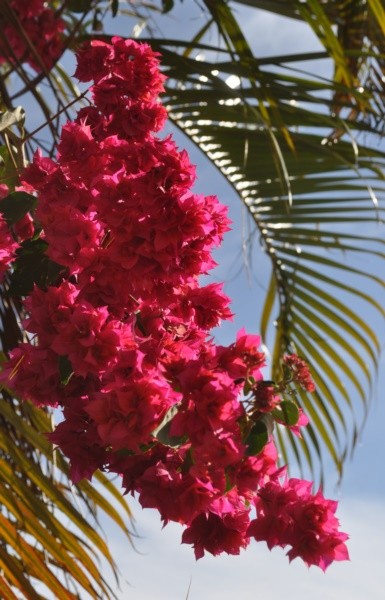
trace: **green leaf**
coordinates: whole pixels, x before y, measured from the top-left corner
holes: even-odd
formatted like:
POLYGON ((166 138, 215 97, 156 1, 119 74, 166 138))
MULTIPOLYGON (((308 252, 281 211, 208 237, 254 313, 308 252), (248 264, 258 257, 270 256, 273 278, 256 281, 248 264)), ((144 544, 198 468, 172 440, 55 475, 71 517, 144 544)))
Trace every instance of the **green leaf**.
POLYGON ((172 447, 176 447, 180 446, 183 442, 183 438, 179 436, 170 436, 171 421, 169 421, 161 427, 157 432, 156 437, 159 442, 165 445, 172 447))
POLYGON ((306 3, 296 3, 301 15, 309 24, 334 61, 336 72, 336 81, 343 81, 352 86, 352 73, 350 72, 343 48, 337 36, 333 30, 333 26, 322 5, 318 0, 306 0, 306 3))
POLYGON ((58 362, 59 366, 60 381, 62 385, 66 386, 74 373, 72 365, 70 361, 67 356, 59 356, 58 362))
POLYGON ((174 5, 174 0, 162 0, 162 13, 165 14, 169 12, 173 9, 174 5))
POLYGON ((179 446, 182 442, 182 438, 175 436, 170 436, 170 429, 172 420, 178 411, 178 405, 173 405, 166 414, 164 418, 157 428, 151 434, 160 442, 165 445, 173 447, 179 446))
POLYGON ((11 157, 9 149, 5 144, 4 146, 0 146, 0 182, 6 182, 9 188, 13 188, 16 184, 18 180, 18 174, 17 167, 11 157))
POLYGON ((256 381, 254 377, 253 376, 249 376, 245 381, 243 389, 244 396, 245 395, 249 394, 255 385, 256 381))
POLYGON ((293 426, 297 424, 299 417, 299 409, 296 403, 292 401, 285 400, 278 404, 280 405, 271 412, 275 420, 280 423, 289 426, 293 426))
POLYGON ((66 9, 72 12, 77 13, 86 13, 90 10, 93 3, 92 0, 67 0, 66 5, 66 9))
POLYGON ((116 17, 118 13, 119 7, 119 0, 112 0, 111 3, 111 12, 113 17, 116 17))
POLYGON ((56 282, 61 273, 65 271, 65 268, 51 260, 46 254, 47 244, 44 240, 39 238, 34 240, 26 240, 16 252, 16 260, 14 264, 14 270, 10 278, 10 295, 18 297, 28 295, 32 290, 35 284, 44 289, 48 286, 56 282))
POLYGON ((385 35, 385 12, 383 4, 380 0, 368 0, 369 5, 375 16, 382 31, 383 35, 385 35))
POLYGON ((267 424, 262 420, 258 420, 253 426, 250 432, 245 441, 247 447, 246 454, 249 456, 255 456, 261 452, 268 441, 269 436, 267 424))
POLYGON ((17 191, 10 194, 6 197, 0 200, 0 213, 2 213, 9 226, 12 226, 29 212, 35 209, 37 202, 37 198, 34 196, 25 192, 17 191))

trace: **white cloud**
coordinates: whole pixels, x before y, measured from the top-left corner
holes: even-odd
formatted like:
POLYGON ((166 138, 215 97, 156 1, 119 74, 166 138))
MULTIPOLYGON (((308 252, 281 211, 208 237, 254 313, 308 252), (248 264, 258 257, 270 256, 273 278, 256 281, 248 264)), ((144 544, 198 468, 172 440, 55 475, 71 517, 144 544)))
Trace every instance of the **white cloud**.
POLYGON ((252 595, 269 599, 302 600, 321 600, 338 598, 338 600, 384 600, 385 572, 383 565, 385 538, 385 505, 378 500, 350 500, 346 498, 340 507, 339 514, 344 530, 350 534, 349 547, 352 561, 333 564, 325 574, 317 568, 309 569, 297 559, 290 566, 284 552, 279 549, 269 552, 265 545, 253 543, 240 557, 224 556, 214 558, 208 555, 196 563, 191 548, 180 544, 181 528, 175 524, 161 530, 159 518, 155 511, 141 510, 139 506, 134 507, 138 531, 142 538, 136 542, 138 552, 114 539, 109 540, 113 555, 120 557, 119 565, 129 583, 122 589, 119 600, 185 600, 191 578, 190 600, 231 600, 252 595))

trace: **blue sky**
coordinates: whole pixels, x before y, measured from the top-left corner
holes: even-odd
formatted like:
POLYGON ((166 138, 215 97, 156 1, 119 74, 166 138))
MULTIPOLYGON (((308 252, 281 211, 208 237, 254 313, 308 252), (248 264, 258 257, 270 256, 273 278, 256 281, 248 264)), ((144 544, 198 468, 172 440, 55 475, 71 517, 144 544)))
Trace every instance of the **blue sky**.
MULTIPOLYGON (((383 379, 384 365, 382 360, 378 388, 364 432, 358 444, 352 461, 347 462, 342 484, 337 485, 337 475, 332 465, 327 466, 325 495, 340 500, 339 515, 342 530, 349 533, 350 562, 336 563, 324 574, 317 568, 309 569, 298 560, 289 565, 285 552, 279 548, 270 553, 265 545, 253 543, 239 556, 205 557, 196 563, 192 550, 179 542, 182 531, 179 525, 172 524, 163 529, 156 511, 144 510, 133 500, 129 501, 135 516, 138 537, 135 541, 135 551, 108 528, 111 549, 126 580, 119 595, 119 600, 184 600, 191 581, 189 600, 228 600, 247 596, 251 594, 269 599, 302 600, 334 600, 383 600, 385 592, 385 571, 383 561, 385 550, 385 471, 382 460, 385 455, 383 379)), ((247 273, 242 255, 243 227, 245 220, 239 200, 217 172, 208 165, 200 153, 189 146, 181 135, 177 133, 176 138, 180 147, 187 147, 198 174, 197 190, 205 194, 216 194, 229 208, 233 227, 216 256, 219 266, 213 274, 214 281, 225 281, 225 291, 233 300, 234 322, 217 335, 220 342, 229 344, 240 327, 245 326, 249 332, 258 333, 258 309, 266 279, 265 258, 256 243, 253 255, 252 276, 247 273)), ((311 32, 299 23, 280 20, 266 12, 245 10, 237 5, 244 27, 244 31, 259 56, 315 49, 318 43, 311 32)), ((163 31, 176 36, 183 31, 187 38, 200 16, 195 3, 176 3, 177 9, 170 17, 167 25, 162 21, 163 31), (188 11, 195 9, 195 16, 189 16, 188 11)))

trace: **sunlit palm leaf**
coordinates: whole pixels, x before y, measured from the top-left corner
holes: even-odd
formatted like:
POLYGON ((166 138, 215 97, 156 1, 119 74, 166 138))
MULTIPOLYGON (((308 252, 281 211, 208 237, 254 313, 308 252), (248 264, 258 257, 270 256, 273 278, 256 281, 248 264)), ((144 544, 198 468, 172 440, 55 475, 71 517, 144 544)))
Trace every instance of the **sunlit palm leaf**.
MULTIPOLYGON (((361 316, 365 308, 384 316, 380 301, 371 300, 384 292, 385 283, 374 273, 369 273, 366 256, 384 260, 385 250, 378 228, 383 219, 383 207, 377 203, 385 188, 384 176, 385 154, 357 133, 375 134, 379 114, 368 91, 346 88, 345 83, 325 80, 302 72, 306 55, 291 55, 286 66, 284 57, 257 59, 236 55, 237 63, 225 46, 221 49, 195 43, 195 52, 200 54, 200 61, 194 60, 194 53, 185 51, 185 44, 170 40, 152 40, 152 45, 161 51, 168 76, 165 101, 171 118, 205 153, 231 183, 247 207, 258 228, 263 247, 271 259, 274 286, 270 288, 263 313, 263 334, 271 336, 273 321, 276 326, 272 348, 274 376, 280 370, 279 362, 285 352, 299 352, 311 362, 318 385, 318 394, 312 398, 302 395, 302 401, 312 423, 303 440, 282 438, 282 445, 289 443, 296 456, 307 456, 308 465, 314 468, 314 459, 326 449, 341 471, 343 458, 354 445, 360 423, 367 409, 372 381, 380 352, 372 317, 367 320, 361 316), (273 159, 270 130, 274 133, 290 182, 294 205, 288 206, 288 190, 273 159), (338 98, 345 101, 344 108, 365 107, 365 117, 346 122, 330 110, 338 98), (225 84, 230 74, 237 74, 241 84, 234 90, 225 84), (263 90, 263 85, 273 95, 275 104, 273 112, 263 90), (261 101, 270 115, 267 124, 260 109, 261 101), (296 151, 290 149, 282 121, 289 133, 296 151), (368 294, 363 296, 362 285, 373 285, 368 294), (361 415, 354 398, 360 398, 363 404, 361 415), (261 86, 254 85, 256 71, 261 86), (301 73, 294 68, 301 62, 301 73), (349 287, 343 280, 349 275, 349 287)), ((315 55, 311 54, 309 70, 314 72, 315 55)))
MULTIPOLYGON (((128 506, 105 476, 100 475, 98 488, 85 481, 78 486, 71 486, 68 477, 68 465, 61 455, 54 450, 44 433, 52 430, 52 420, 50 414, 27 403, 13 399, 4 389, 0 402, 0 536, 2 542, 0 556, 0 567, 8 587, 23 594, 22 598, 41 598, 34 587, 43 586, 59 599, 78 598, 78 594, 87 592, 91 598, 114 597, 114 593, 100 571, 100 559, 104 559, 112 569, 112 573, 116 572, 115 564, 104 539, 98 531, 97 520, 102 513, 114 521, 130 542, 131 536, 126 524, 131 515, 128 506), (119 509, 113 507, 118 502, 119 509)), ((21 336, 17 323, 19 307, 12 302, 4 288, 2 294, 1 320, 2 328, 0 335, 4 349, 14 345, 21 336)))
MULTIPOLYGON (((50 417, 40 410, 11 399, 5 394, 0 403, 0 416, 2 423, 0 434, 0 467, 1 539, 8 556, 20 564, 25 576, 17 581, 6 579, 29 599, 29 593, 24 581, 25 577, 45 585, 57 598, 70 598, 68 589, 86 591, 94 598, 114 595, 107 582, 100 572, 99 558, 105 559, 114 572, 115 566, 105 541, 97 531, 94 519, 90 520, 82 514, 87 505, 83 496, 93 505, 93 511, 102 511, 113 519, 129 539, 130 535, 126 525, 127 511, 125 520, 107 500, 102 490, 98 491, 89 484, 79 489, 69 484, 66 465, 62 459, 55 462, 52 447, 40 432, 50 430, 50 417), (33 425, 33 413, 38 413, 38 421, 44 421, 45 428, 37 432, 33 425), (65 579, 68 583, 63 587, 65 579)), ((0 568, 5 569, 4 558, 0 555, 0 568)))

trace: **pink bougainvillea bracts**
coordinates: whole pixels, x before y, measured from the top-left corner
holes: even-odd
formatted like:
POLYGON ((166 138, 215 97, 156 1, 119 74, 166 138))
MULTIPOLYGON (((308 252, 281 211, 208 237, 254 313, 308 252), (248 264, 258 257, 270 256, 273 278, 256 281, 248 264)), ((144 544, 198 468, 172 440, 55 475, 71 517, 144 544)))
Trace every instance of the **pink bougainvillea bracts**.
POLYGON ((33 234, 33 227, 31 227, 32 220, 28 212, 25 216, 13 223, 13 227, 11 227, 4 216, 4 202, 2 211, 2 201, 9 195, 9 187, 5 184, 0 184, 0 283, 2 280, 4 275, 15 259, 17 250, 21 245, 18 243, 29 237, 33 234))
POLYGON ((124 491, 138 495, 141 506, 157 508, 164 523, 175 521, 185 526, 182 542, 193 545, 197 559, 206 552, 237 554, 254 538, 273 546, 289 546, 289 560, 299 556, 307 563, 325 568, 334 560, 347 559, 346 534, 339 532, 335 511, 336 504, 311 491, 311 483, 286 478, 285 468, 279 468, 272 433, 274 425, 291 428, 296 434, 307 421, 289 390, 293 381, 312 391, 313 383, 305 362, 291 355, 285 359, 284 376, 281 382, 264 382, 261 371, 266 361, 258 337, 240 330, 235 342, 226 347, 215 344, 209 330, 232 316, 228 299, 219 284, 200 285, 198 277, 216 265, 211 255, 230 225, 225 210, 214 196, 204 197, 190 192, 195 175, 186 153, 178 150, 171 137, 160 138, 155 135, 165 120, 165 110, 156 100, 166 78, 160 73, 158 55, 145 44, 113 37, 111 43, 91 42, 79 51, 76 75, 82 82, 92 81, 89 106, 63 127, 56 160, 45 158, 38 151, 23 176, 23 186, 39 197, 35 218, 42 230, 49 258, 63 267, 53 285, 35 287, 24 303, 28 315, 24 325, 35 341, 14 349, 1 377, 3 383, 36 404, 62 407, 64 419, 49 437, 70 459, 72 479, 90 478, 97 468, 120 475, 124 491))
POLYGON ((12 0, 8 2, 3 2, 0 19, 3 41, 0 47, 0 64, 6 62, 12 64, 27 63, 37 72, 51 68, 62 54, 64 48, 62 38, 62 34, 64 30, 64 22, 44 0, 12 0))
POLYGON ((303 388, 310 392, 315 392, 315 385, 312 378, 309 368, 306 362, 302 359, 296 355, 285 355, 283 359, 284 365, 288 367, 291 374, 291 378, 295 381, 299 383, 303 388))

